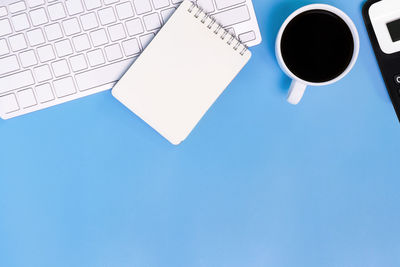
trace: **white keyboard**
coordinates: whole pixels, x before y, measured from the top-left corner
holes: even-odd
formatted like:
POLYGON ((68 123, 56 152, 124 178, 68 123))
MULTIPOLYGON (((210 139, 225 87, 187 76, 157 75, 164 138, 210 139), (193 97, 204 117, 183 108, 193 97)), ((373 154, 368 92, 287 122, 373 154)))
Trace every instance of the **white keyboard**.
MULTIPOLYGON (((24 1, 0 0, 0 115, 4 120, 109 89, 113 86, 155 35, 160 28, 168 19, 182 0, 28 0, 24 1)), ((223 25, 249 46, 262 42, 251 0, 198 0, 197 4, 210 13, 223 25)))

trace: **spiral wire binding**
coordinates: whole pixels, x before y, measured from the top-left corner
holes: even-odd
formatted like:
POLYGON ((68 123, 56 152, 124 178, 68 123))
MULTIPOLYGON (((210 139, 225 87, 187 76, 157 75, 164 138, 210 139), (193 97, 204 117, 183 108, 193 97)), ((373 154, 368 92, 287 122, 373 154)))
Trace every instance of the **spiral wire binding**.
POLYGON ((208 22, 207 28, 210 29, 217 23, 217 28, 212 32, 217 35, 219 34, 222 29, 224 31, 223 32, 220 36, 221 40, 225 40, 229 34, 229 38, 226 43, 227 43, 230 47, 235 40, 236 44, 232 47, 236 52, 242 44, 243 47, 239 54, 243 56, 249 48, 246 45, 241 43, 241 41, 235 36, 227 30, 223 28, 221 24, 217 22, 215 18, 211 17, 200 7, 195 3, 193 1, 192 4, 188 10, 188 12, 192 14, 194 13, 194 18, 199 19, 202 14, 204 15, 200 21, 201 23, 205 24, 206 22, 210 17, 211 20, 209 24, 208 22))

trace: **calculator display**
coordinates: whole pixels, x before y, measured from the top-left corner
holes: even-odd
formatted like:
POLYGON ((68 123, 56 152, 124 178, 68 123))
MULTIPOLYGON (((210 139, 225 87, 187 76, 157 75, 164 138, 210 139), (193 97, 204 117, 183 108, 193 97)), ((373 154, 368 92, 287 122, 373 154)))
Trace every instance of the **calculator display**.
POLYGON ((399 20, 393 21, 387 24, 388 29, 393 42, 395 42, 400 41, 400 18, 399 20))

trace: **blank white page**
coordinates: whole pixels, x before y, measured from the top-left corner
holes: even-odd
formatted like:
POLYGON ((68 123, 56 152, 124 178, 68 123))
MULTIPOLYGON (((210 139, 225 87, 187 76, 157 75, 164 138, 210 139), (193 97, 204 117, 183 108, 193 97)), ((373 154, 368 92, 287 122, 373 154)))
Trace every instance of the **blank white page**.
POLYGON ((224 90, 250 59, 251 53, 236 39, 222 29, 189 1, 185 0, 132 66, 114 87, 112 91, 112 95, 172 143, 177 145, 185 139, 224 90))

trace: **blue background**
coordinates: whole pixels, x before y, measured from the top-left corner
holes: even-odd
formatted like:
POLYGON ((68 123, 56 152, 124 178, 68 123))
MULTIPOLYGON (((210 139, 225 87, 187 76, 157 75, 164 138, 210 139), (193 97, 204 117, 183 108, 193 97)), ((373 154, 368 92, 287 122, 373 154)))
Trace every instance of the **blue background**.
POLYGON ((400 267, 400 127, 388 97, 362 21, 360 1, 339 0, 325 1, 342 9, 353 18, 360 32, 361 44, 360 57, 353 71, 339 83, 322 88, 309 88, 301 104, 295 107, 284 102, 290 80, 280 71, 274 56, 274 41, 281 23, 294 9, 314 1, 254 0, 264 42, 253 49, 253 59, 208 113, 188 139, 178 147, 171 145, 116 101, 108 91, 11 120, 0 122, 1 151, 0 156, 0 266, 58 267, 67 266, 162 266, 185 267, 208 266, 339 267, 400 267))

